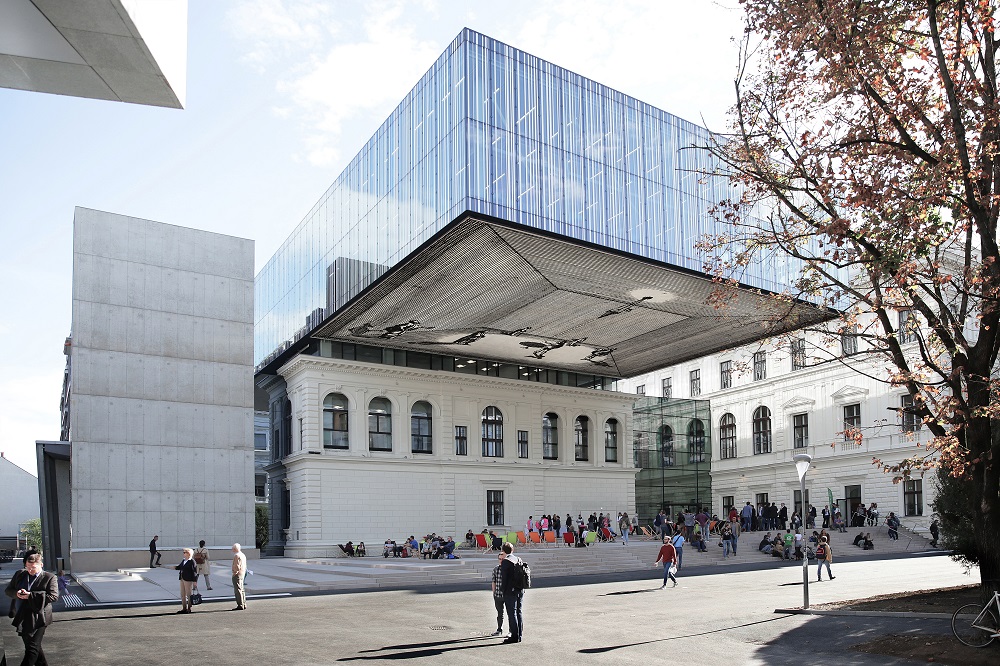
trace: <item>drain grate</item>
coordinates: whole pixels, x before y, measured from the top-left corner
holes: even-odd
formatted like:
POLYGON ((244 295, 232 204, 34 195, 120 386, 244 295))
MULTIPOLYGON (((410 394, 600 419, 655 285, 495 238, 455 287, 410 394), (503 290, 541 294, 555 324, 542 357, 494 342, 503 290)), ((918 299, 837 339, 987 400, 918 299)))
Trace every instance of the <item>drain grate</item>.
POLYGON ((433 626, 429 626, 430 630, 435 631, 442 631, 451 629, 451 627, 444 625, 437 625, 433 626))

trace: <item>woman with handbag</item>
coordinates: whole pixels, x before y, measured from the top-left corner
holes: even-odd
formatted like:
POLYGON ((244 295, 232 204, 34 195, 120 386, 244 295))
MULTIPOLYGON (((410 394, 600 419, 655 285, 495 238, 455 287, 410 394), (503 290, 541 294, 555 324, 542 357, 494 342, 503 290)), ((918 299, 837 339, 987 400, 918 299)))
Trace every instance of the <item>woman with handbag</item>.
POLYGON ((182 609, 176 612, 179 614, 192 612, 192 603, 191 599, 193 587, 197 580, 197 571, 196 564, 193 558, 193 550, 189 548, 183 548, 183 559, 179 565, 174 567, 179 573, 181 599, 182 605, 182 609))
MULTIPOLYGON (((199 543, 199 548, 194 551, 194 559, 198 576, 203 574, 206 584, 208 591, 213 589, 210 582, 210 559, 209 552, 205 547, 206 542, 202 539, 199 543)), ((197 590, 197 581, 194 586, 197 590)))

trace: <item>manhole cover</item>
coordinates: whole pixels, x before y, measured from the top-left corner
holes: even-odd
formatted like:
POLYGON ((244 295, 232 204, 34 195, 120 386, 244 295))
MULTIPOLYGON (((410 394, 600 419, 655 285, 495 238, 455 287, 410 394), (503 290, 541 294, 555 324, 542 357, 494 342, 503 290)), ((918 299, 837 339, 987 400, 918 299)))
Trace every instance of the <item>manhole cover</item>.
POLYGON ((435 626, 430 626, 430 630, 435 631, 441 631, 450 629, 450 627, 449 626, 441 625, 437 625, 435 626))

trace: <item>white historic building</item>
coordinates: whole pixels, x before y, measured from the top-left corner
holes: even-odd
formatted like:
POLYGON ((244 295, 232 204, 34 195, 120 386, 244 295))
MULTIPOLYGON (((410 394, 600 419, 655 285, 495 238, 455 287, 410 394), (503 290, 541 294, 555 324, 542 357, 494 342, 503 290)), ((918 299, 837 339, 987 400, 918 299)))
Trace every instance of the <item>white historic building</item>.
POLYGON ((338 543, 365 541, 370 544, 434 532, 460 538, 468 531, 520 529, 528 515, 632 510, 635 504, 635 469, 625 433, 631 432, 632 396, 616 392, 305 355, 294 356, 265 387, 282 403, 285 383, 292 423, 289 449, 271 470, 272 502, 287 514, 287 527, 281 536, 286 557, 327 556, 339 554, 338 543), (283 498, 276 497, 276 487, 284 489, 283 498))
POLYGON ((840 348, 832 350, 821 341, 805 334, 793 341, 748 346, 679 364, 622 382, 620 389, 648 395, 710 400, 712 418, 712 505, 715 512, 750 503, 772 502, 799 505, 799 483, 792 456, 803 451, 814 459, 807 477, 807 500, 821 511, 831 498, 845 510, 863 503, 877 502, 882 518, 893 510, 906 526, 921 528, 929 524, 935 489, 931 475, 893 484, 893 474, 885 474, 875 460, 887 466, 924 451, 918 446, 931 437, 913 415, 901 410, 911 403, 904 388, 892 386, 876 378, 888 376, 885 366, 866 358, 855 337, 837 343, 847 346, 847 364, 840 348), (856 430, 863 434, 860 441, 848 434, 856 430))

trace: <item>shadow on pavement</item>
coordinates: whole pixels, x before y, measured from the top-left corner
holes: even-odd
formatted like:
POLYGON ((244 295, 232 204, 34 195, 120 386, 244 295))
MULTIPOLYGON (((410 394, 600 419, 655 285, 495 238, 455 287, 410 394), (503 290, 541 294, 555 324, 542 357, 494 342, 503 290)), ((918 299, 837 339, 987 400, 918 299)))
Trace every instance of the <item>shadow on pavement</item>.
POLYGON ((591 648, 586 648, 576 651, 581 654, 601 654, 610 652, 616 650, 683 639, 692 638, 724 632, 736 629, 788 619, 792 615, 781 615, 768 619, 700 632, 631 643, 591 648))
POLYGON ((439 656, 451 652, 497 646, 502 644, 494 640, 487 643, 482 642, 488 637, 478 637, 473 638, 388 646, 384 648, 361 651, 358 656, 341 658, 336 661, 387 660, 411 659, 418 658, 439 656), (397 652, 384 653, 390 650, 394 650, 397 652), (381 654, 366 655, 373 652, 381 654))
MULTIPOLYGON (((160 612, 136 614, 122 615, 92 616, 69 618, 62 618, 56 615, 53 623, 72 623, 99 620, 116 620, 146 618, 161 617, 168 617, 180 614, 174 610, 160 612)), ((221 609, 197 611, 191 614, 193 615, 230 612, 230 609, 221 609)))
POLYGON ((611 596, 628 595, 644 593, 654 592, 658 591, 658 588, 648 588, 650 589, 629 590, 607 593, 608 594, 598 595, 599 596, 611 596))

